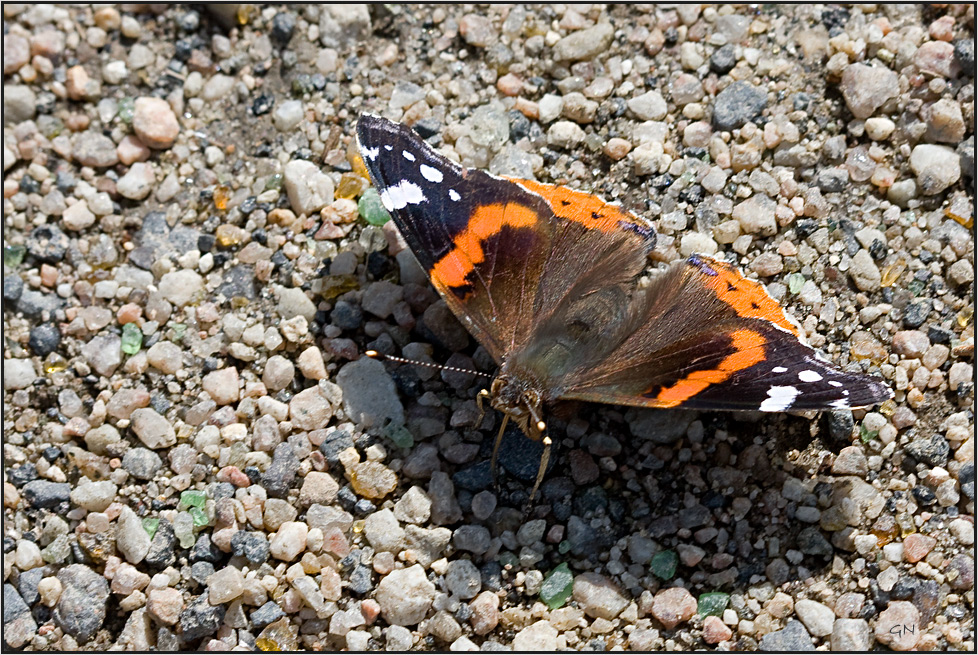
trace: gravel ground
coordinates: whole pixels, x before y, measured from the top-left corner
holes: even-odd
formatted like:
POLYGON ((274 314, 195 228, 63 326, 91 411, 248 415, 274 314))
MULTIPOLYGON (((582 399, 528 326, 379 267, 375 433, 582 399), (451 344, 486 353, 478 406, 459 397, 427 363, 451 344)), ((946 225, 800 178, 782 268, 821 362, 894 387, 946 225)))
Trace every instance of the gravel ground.
POLYGON ((494 6, 174 7, 3 5, 4 643, 39 650, 295 648, 321 649, 836 650, 974 650, 974 6, 494 6), (590 405, 556 408, 548 420, 557 445, 551 469, 527 521, 520 515, 536 470, 537 446, 509 432, 501 453, 502 487, 494 491, 487 462, 499 415, 478 416, 476 376, 361 359, 365 349, 490 372, 495 366, 439 300, 379 206, 350 141, 361 110, 409 123, 446 154, 468 165, 597 192, 652 219, 661 235, 650 268, 699 251, 730 259, 762 282, 804 326, 810 342, 842 365, 886 377, 897 396, 874 410, 800 416, 652 411, 590 405))

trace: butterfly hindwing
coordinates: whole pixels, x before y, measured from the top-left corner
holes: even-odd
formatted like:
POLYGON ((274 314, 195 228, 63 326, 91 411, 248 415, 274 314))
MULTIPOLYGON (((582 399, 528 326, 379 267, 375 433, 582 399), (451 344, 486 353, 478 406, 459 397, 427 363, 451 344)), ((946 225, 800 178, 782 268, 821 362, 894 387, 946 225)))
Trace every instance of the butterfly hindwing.
POLYGON ((875 404, 892 396, 884 383, 863 375, 844 372, 801 341, 799 330, 759 283, 744 278, 734 266, 705 257, 691 257, 657 280, 637 302, 639 309, 634 329, 597 368, 573 376, 563 397, 609 403, 666 408, 675 407, 709 410, 746 409, 773 411, 859 407, 875 404))

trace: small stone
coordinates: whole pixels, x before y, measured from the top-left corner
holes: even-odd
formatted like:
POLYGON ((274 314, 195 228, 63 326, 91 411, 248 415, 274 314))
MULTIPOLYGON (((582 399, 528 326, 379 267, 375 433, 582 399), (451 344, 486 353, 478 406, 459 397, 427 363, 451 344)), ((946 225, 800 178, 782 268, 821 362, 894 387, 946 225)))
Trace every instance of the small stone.
POLYGON ((952 44, 942 41, 925 41, 917 50, 913 58, 913 63, 920 71, 934 74, 946 78, 951 78, 956 76, 960 69, 955 57, 955 49, 952 44))
POLYGON ((705 642, 709 644, 717 644, 731 639, 733 634, 730 628, 724 623, 722 619, 716 616, 707 616, 703 622, 703 637, 705 642))
POLYGON ((555 61, 577 61, 591 59, 606 51, 612 42, 614 35, 614 27, 608 23, 599 23, 593 27, 572 33, 562 38, 553 46, 552 55, 555 61))
POLYGON ((356 464, 351 468, 350 479, 351 485, 356 493, 369 499, 381 499, 393 492, 397 485, 397 475, 390 469, 379 462, 369 461, 356 464))
POLYGON ((364 534, 370 544, 376 551, 398 553, 403 549, 406 534, 399 524, 392 511, 388 509, 383 509, 368 516, 364 523, 364 534))
POLYGON ((557 650, 557 643, 558 631, 546 620, 540 620, 521 630, 514 637, 512 643, 513 650, 519 652, 551 652, 557 650))
POLYGON ((830 642, 832 651, 853 652, 862 652, 867 651, 871 648, 870 627, 866 620, 857 618, 839 618, 833 625, 830 642))
POLYGON ((166 588, 149 589, 146 606, 148 612, 153 619, 165 625, 173 625, 178 621, 184 605, 182 593, 178 589, 166 587, 166 588))
POLYGON ((86 229, 95 223, 96 217, 94 213, 89 210, 87 202, 83 200, 70 206, 63 212, 62 217, 63 222, 66 229, 76 231, 86 229))
POLYGON ((755 87, 744 81, 739 81, 731 84, 717 94, 714 104, 712 124, 716 129, 727 131, 738 128, 760 116, 767 105, 767 94, 762 90, 755 87))
POLYGON ((286 164, 283 173, 283 186, 288 196, 292 210, 298 215, 305 215, 309 216, 318 211, 333 201, 334 191, 334 184, 331 178, 320 170, 316 164, 305 160, 294 160, 286 164))
POLYGON ((244 577, 241 571, 233 566, 228 566, 212 574, 207 580, 209 602, 213 605, 229 602, 239 597, 243 593, 244 577))
POLYGON ((342 366, 335 380, 342 390, 344 409, 351 420, 355 421, 366 427, 381 426, 388 420, 392 423, 404 423, 404 411, 393 380, 382 363, 372 358, 362 358, 342 366))
POLYGON ((56 578, 62 583, 63 590, 53 613, 54 623, 67 634, 73 636, 80 644, 89 641, 101 627, 105 619, 109 594, 109 586, 105 578, 83 564, 72 564, 59 571, 56 578))
POLYGON ((197 272, 185 269, 164 274, 159 282, 159 292, 167 301, 179 307, 183 307, 200 297, 204 288, 203 278, 197 272))
POLYGON ((672 630, 678 625, 687 621, 693 617, 697 610, 697 601, 684 587, 672 587, 658 592, 653 599, 651 611, 654 617, 662 623, 667 630, 672 630))
POLYGON ((270 550, 269 543, 264 533, 240 530, 231 537, 231 545, 232 553, 237 556, 242 556, 254 565, 259 565, 267 561, 270 554, 270 550))
POLYGON ((278 391, 285 388, 291 383, 294 378, 295 368, 292 362, 287 358, 278 355, 274 355, 268 358, 263 372, 262 381, 270 391, 278 391))
POLYGON ((239 380, 237 368, 232 365, 205 375, 202 381, 202 387, 218 405, 228 405, 239 401, 239 380))
POLYGON ((13 391, 30 387, 38 376, 30 359, 21 359, 11 358, 3 361, 3 378, 4 390, 13 391))
POLYGON ((897 96, 899 92, 898 75, 887 68, 880 66, 870 66, 860 63, 854 63, 846 67, 842 74, 840 88, 847 105, 854 116, 859 119, 869 118, 874 112, 888 100, 897 96))
POLYGON ((295 477, 299 464, 299 459, 295 452, 295 448, 289 443, 281 443, 275 447, 271 464, 267 468, 261 479, 262 485, 267 491, 269 495, 279 499, 287 496, 295 477))
POLYGON ((3 119, 4 125, 14 125, 33 118, 37 110, 37 96, 28 85, 4 84, 3 89, 3 119))
POLYGON ((38 626, 32 615, 30 609, 13 585, 6 582, 3 586, 3 638, 4 644, 13 648, 19 648, 30 643, 36 634, 38 626))
POLYGON ((445 576, 446 584, 450 593, 464 600, 474 599, 481 589, 481 575, 478 569, 470 560, 458 559, 449 563, 448 570, 445 576))
POLYGON ((123 468, 127 471, 135 478, 141 480, 151 480, 162 467, 162 460, 158 454, 145 448, 129 448, 123 457, 122 464, 123 468))
POLYGON ((585 136, 584 130, 578 125, 571 121, 557 121, 548 129, 547 136, 547 142, 550 146, 568 149, 574 148, 584 140, 585 136))
POLYGON ((61 503, 70 500, 71 485, 67 483, 57 483, 46 480, 35 479, 24 485, 21 490, 21 494, 30 507, 37 509, 42 508, 50 509, 56 507, 61 503))
POLYGON ((299 495, 299 505, 306 506, 316 503, 324 505, 328 505, 333 502, 339 489, 339 486, 335 479, 327 472, 310 471, 305 477, 299 495))
POLYGON ((131 417, 131 428, 147 448, 154 449, 167 448, 176 444, 176 434, 172 425, 161 415, 151 408, 141 408, 133 411, 131 417))
POLYGON ((832 633, 832 629, 835 618, 835 613, 828 607, 823 604, 812 600, 803 599, 797 601, 794 605, 795 612, 810 634, 816 637, 823 637, 832 633))
POLYGON ((141 519, 126 505, 122 510, 117 522, 116 535, 116 547, 129 563, 136 564, 142 561, 150 549, 151 539, 149 535, 143 527, 141 519))
POLYGON ((180 131, 179 123, 175 114, 169 104, 161 98, 149 97, 140 97, 135 100, 132 126, 135 134, 143 144, 154 149, 166 149, 173 145, 180 131))
POLYGON ((581 574, 574 579, 573 588, 573 597, 578 604, 589 616, 611 620, 617 617, 628 604, 627 600, 610 580, 599 574, 589 572, 581 574))
POLYGON ((431 514, 431 500, 423 489, 417 486, 412 486, 396 503, 393 511, 394 515, 399 521, 418 525, 422 525, 427 522, 431 514))
MULTIPOLYGON (((867 459, 861 447, 857 446, 849 446, 842 449, 832 465, 832 473, 836 475, 856 475, 864 478, 868 471, 867 459)), ((846 436, 851 435, 851 427, 849 432, 846 436)))
POLYGON ((153 165, 147 162, 136 162, 129 169, 116 183, 116 189, 121 196, 133 200, 141 200, 146 198, 154 189, 156 182, 156 177, 153 165))
POLYGON ((458 31, 467 44, 478 47, 486 47, 494 43, 497 39, 497 35, 490 19, 484 16, 476 14, 466 14, 458 21, 458 31))
POLYGON ((864 249, 860 249, 852 259, 849 274, 857 288, 863 291, 874 291, 879 289, 881 281, 881 272, 869 253, 864 249))
POLYGON ((732 213, 733 218, 738 221, 743 232, 750 234, 759 234, 763 236, 773 236, 777 231, 777 224, 775 216, 777 204, 765 195, 757 194, 735 206, 732 213))
POLYGON ((201 594, 189 604, 187 608, 180 614, 179 622, 182 639, 184 643, 192 643, 216 632, 223 622, 227 610, 224 605, 211 605, 206 594, 201 594))
POLYGON ((275 128, 282 132, 287 132, 293 130, 302 120, 304 116, 304 110, 302 100, 288 100, 277 105, 272 113, 272 122, 275 128))
POLYGON ((909 563, 914 564, 922 560, 932 551, 936 544, 935 538, 918 533, 913 533, 904 538, 903 542, 904 546, 904 559, 909 563))
POLYGON ((380 605, 382 614, 387 622, 394 625, 411 626, 418 624, 423 620, 434 599, 435 587, 427 578, 421 566, 416 564, 407 568, 393 571, 381 580, 375 592, 375 599, 380 605))
POLYGON ((922 635, 920 611, 912 603, 905 601, 890 601, 886 610, 880 613, 877 619, 875 630, 876 640, 881 644, 897 651, 909 651, 916 647, 922 635))
POLYGON ((924 143, 916 145, 910 154, 910 166, 916 176, 917 182, 921 191, 924 195, 934 195, 942 192, 959 180, 961 175, 961 168, 960 159, 950 147, 924 143))
POLYGON ((500 616, 499 607, 500 601, 498 595, 490 591, 483 591, 470 602, 468 606, 472 613, 469 620, 476 635, 484 635, 492 632, 498 624, 500 616))
POLYGON ((288 562, 294 560, 306 547, 306 541, 308 533, 308 527, 306 523, 302 522, 289 521, 282 524, 279 529, 270 539, 270 554, 277 559, 288 562))
POLYGON ((629 109, 639 120, 646 121, 650 120, 655 121, 661 120, 666 116, 667 110, 667 105, 665 100, 659 91, 648 91, 648 92, 632 98, 627 101, 627 105, 629 109))
POLYGON ((764 635, 760 641, 760 650, 778 652, 807 651, 814 651, 815 647, 803 624, 795 620, 789 620, 784 629, 764 635))
POLYGON ((72 503, 91 512, 102 512, 114 501, 118 489, 117 485, 109 480, 79 483, 70 493, 72 503))

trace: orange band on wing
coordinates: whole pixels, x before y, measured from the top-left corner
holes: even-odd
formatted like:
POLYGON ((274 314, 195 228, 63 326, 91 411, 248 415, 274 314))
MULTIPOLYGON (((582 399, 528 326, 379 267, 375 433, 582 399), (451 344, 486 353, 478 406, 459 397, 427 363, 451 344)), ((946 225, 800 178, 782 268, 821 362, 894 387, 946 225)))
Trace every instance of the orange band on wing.
POLYGON ((704 275, 700 277, 708 287, 714 291, 720 300, 731 307, 740 317, 761 319, 772 323, 797 336, 801 336, 798 328, 787 319, 780 304, 771 297, 760 283, 746 278, 734 269, 710 259, 710 266, 716 270, 717 275, 704 275))
POLYGON ((724 382, 735 373, 763 361, 765 354, 763 346, 768 342, 763 335, 753 330, 741 329, 730 334, 731 344, 734 352, 723 359, 715 369, 693 371, 684 378, 670 386, 660 389, 655 398, 658 407, 674 407, 691 398, 712 385, 724 382))
POLYGON ((606 233, 621 230, 620 222, 640 224, 633 215, 603 201, 595 196, 563 187, 555 186, 518 178, 505 178, 544 198, 550 204, 555 216, 582 224, 589 229, 596 229, 606 233))
POLYGON ((525 206, 514 203, 494 204, 480 207, 473 213, 465 230, 454 237, 452 249, 435 263, 428 275, 434 283, 442 288, 461 287, 467 284, 467 277, 477 265, 485 261, 485 253, 482 246, 484 241, 497 234, 505 227, 517 228, 529 228, 534 226, 539 218, 536 212, 525 206))

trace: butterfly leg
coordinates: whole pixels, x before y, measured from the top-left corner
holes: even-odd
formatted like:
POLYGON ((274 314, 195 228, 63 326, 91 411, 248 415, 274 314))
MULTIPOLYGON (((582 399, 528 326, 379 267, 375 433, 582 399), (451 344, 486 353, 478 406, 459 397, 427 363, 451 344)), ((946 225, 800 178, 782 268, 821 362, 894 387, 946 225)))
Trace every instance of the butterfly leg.
POLYGON ((503 414, 503 419, 493 447, 491 458, 491 470, 494 488, 498 497, 499 494, 498 467, 498 454, 509 418, 509 414, 503 414))
POLYGON ((476 399, 479 416, 475 426, 479 426, 481 425, 485 415, 484 401, 490 397, 490 392, 486 389, 481 389, 478 393, 476 399))
POLYGON ((544 447, 534 485, 526 502, 524 510, 525 515, 529 512, 532 502, 539 489, 548 467, 552 443, 551 437, 544 435, 542 441, 544 447))

